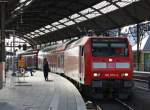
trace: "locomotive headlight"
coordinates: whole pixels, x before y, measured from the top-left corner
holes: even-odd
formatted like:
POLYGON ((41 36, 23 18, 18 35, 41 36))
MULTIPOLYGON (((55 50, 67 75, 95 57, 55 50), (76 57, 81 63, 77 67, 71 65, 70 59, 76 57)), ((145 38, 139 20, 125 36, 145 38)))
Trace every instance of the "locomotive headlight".
POLYGON ((124 76, 128 77, 129 74, 128 73, 124 73, 124 76))
POLYGON ((127 73, 122 73, 121 76, 124 77, 128 77, 130 75, 127 73))
POLYGON ((93 75, 94 77, 98 77, 102 74, 98 73, 94 73, 93 75))

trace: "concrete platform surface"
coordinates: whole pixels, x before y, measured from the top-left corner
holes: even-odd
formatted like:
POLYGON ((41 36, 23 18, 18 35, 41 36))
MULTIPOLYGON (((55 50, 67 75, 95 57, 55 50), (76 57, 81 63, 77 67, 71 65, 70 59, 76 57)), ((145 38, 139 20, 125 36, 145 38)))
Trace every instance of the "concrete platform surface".
POLYGON ((25 77, 11 77, 8 73, 5 87, 1 90, 0 91, 0 110, 86 110, 85 104, 80 94, 76 88, 75 89, 74 85, 64 78, 58 75, 51 73, 49 73, 49 80, 47 81, 44 80, 43 73, 40 71, 36 71, 34 74, 34 76, 30 76, 29 72, 25 77))

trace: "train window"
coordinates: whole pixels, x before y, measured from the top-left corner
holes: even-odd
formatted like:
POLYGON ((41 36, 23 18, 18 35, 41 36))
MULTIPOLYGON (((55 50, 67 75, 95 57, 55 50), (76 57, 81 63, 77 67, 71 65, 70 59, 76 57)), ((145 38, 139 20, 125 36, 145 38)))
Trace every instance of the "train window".
POLYGON ((108 43, 93 43, 93 47, 108 47, 108 43))
POLYGON ((62 54, 60 57, 60 62, 62 66, 64 63, 64 56, 62 54))
POLYGON ((128 52, 127 43, 125 42, 120 42, 122 43, 116 42, 111 42, 110 41, 108 42, 109 41, 105 42, 107 41, 103 42, 98 41, 100 42, 93 42, 92 45, 92 52, 93 56, 97 56, 95 57, 100 56, 128 56, 128 52))
POLYGON ((111 47, 113 48, 117 48, 117 47, 121 48, 125 48, 126 46, 126 44, 124 43, 111 43, 111 47))

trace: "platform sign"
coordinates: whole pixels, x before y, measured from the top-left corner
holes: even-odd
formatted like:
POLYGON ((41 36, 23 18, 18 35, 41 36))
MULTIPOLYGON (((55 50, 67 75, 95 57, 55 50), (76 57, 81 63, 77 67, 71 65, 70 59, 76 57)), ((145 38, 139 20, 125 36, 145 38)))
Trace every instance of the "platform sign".
POLYGON ((3 87, 3 84, 5 80, 5 62, 1 62, 3 63, 0 63, 0 89, 4 88, 3 87))

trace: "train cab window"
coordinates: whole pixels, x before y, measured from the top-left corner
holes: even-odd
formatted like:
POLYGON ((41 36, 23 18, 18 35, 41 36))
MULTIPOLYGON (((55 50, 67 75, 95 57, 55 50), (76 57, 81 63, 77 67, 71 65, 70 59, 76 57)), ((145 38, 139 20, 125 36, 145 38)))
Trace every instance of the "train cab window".
POLYGON ((108 53, 105 51, 110 48, 109 47, 107 43, 93 43, 92 48, 93 46, 92 51, 93 56, 103 56, 108 53))
POLYGON ((104 42, 93 42, 92 45, 92 55, 95 56, 128 56, 128 52, 127 43, 125 42, 120 42, 122 43, 118 42, 112 42, 106 41, 104 42))

